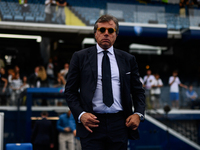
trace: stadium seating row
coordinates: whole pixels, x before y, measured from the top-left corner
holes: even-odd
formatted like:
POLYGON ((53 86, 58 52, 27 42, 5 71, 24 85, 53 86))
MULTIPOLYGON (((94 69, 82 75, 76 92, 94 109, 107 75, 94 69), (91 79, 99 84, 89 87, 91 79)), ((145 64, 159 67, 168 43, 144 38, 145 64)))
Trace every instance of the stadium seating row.
MULTIPOLYGON (((127 0, 123 1, 123 3, 119 0, 115 1, 115 3, 111 0, 107 4, 107 0, 99 1, 90 0, 86 4, 86 2, 82 0, 76 1, 69 0, 69 4, 71 5, 71 9, 85 24, 89 25, 93 25, 99 16, 106 13, 113 15, 120 21, 127 22, 142 23, 167 24, 168 29, 172 29, 179 30, 184 28, 188 28, 190 26, 199 26, 200 22, 200 10, 196 9, 189 9, 189 17, 181 18, 179 15, 179 4, 172 4, 164 5, 160 3, 150 4, 146 5, 140 4, 135 1, 127 0), (85 7, 80 7, 79 5, 83 6, 85 7)), ((10 21, 41 22, 45 22, 45 15, 44 8, 45 10, 44 0, 38 1, 40 0, 29 0, 29 12, 23 12, 22 7, 18 2, 18 0, 4 0, 0 2, 0 11, 1 17, 3 21, 10 21)), ((52 23, 56 23, 56 16, 53 12, 52 23)))
MULTIPOLYGON (((28 3, 40 4, 44 4, 45 0, 28 0, 28 3)), ((14 2, 18 3, 20 1, 18 0, 0 0, 3 2, 14 2)))
MULTIPOLYGON (((45 22, 45 11, 44 13, 45 6, 42 4, 29 4, 28 7, 28 11, 24 11, 22 7, 19 3, 13 2, 0 2, 0 11, 1 17, 3 21, 13 21, 24 22, 22 21, 29 22, 45 22)), ((54 13, 52 20, 55 18, 55 14, 54 13)))

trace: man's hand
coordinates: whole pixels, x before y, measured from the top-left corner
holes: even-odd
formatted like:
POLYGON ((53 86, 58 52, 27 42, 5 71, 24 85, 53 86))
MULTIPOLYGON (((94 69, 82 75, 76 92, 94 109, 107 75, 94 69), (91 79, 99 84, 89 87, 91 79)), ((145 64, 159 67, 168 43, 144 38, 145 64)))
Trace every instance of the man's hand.
POLYGON ((65 132, 70 132, 72 130, 68 127, 67 127, 65 128, 64 129, 65 132))
POLYGON ((88 131, 92 133, 93 131, 92 132, 91 128, 98 127, 99 120, 96 119, 98 118, 94 115, 90 113, 85 113, 81 116, 80 120, 84 126, 88 131))
POLYGON ((54 148, 54 144, 52 142, 50 145, 50 148, 54 148))
POLYGON ((130 115, 126 120, 126 126, 132 129, 132 130, 136 130, 138 127, 140 123, 140 118, 138 114, 132 114, 134 115, 130 115))
POLYGON ((73 133, 76 138, 76 130, 74 130, 73 133))

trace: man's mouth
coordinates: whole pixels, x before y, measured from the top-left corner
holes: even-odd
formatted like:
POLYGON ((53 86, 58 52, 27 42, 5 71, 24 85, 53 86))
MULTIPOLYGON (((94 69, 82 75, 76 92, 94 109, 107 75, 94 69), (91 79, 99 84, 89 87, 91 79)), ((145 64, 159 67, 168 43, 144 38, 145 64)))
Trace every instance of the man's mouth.
POLYGON ((106 42, 110 42, 110 40, 108 39, 104 39, 101 41, 106 42))

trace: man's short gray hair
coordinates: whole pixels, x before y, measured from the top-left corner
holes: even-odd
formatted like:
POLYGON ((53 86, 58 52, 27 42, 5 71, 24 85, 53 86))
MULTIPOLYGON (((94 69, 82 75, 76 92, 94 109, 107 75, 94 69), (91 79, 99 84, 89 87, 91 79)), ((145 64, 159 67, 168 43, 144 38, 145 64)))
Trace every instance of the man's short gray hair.
POLYGON ((103 15, 95 22, 94 27, 94 33, 96 33, 98 27, 98 23, 108 22, 112 20, 115 24, 116 25, 115 30, 116 28, 116 33, 118 36, 119 32, 119 27, 118 20, 113 16, 109 15, 105 14, 107 15, 103 15))

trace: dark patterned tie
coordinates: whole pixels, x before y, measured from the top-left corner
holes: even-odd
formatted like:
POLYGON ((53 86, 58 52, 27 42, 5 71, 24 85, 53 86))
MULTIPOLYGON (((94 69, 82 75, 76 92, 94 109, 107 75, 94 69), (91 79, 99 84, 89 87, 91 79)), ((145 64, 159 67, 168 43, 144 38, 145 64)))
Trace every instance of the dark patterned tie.
POLYGON ((112 87, 111 78, 111 74, 110 61, 108 55, 107 56, 108 51, 103 51, 104 55, 102 59, 102 81, 103 97, 103 101, 106 106, 110 107, 113 103, 114 102, 113 99, 112 87))

